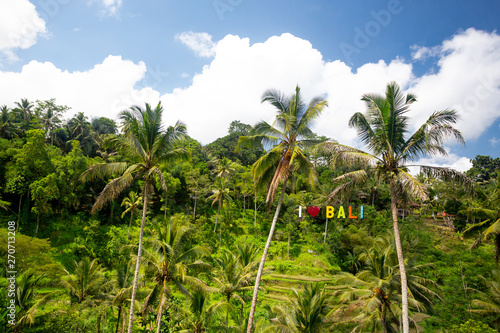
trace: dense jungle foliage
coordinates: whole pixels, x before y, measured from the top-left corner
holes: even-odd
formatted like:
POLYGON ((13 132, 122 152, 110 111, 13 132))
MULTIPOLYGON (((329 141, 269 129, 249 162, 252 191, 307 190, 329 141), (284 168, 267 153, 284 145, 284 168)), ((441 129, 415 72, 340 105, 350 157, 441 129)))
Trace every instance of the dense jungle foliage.
MULTIPOLYGON (((431 169, 411 177, 401 160, 398 169, 384 169, 381 161, 368 165, 355 149, 340 145, 332 138, 318 136, 307 127, 327 103, 320 98, 304 103, 298 89, 289 97, 273 90, 265 92, 262 103, 271 103, 277 110, 276 122, 251 125, 233 120, 226 135, 204 146, 189 136, 189 129, 181 122, 162 126, 163 105, 145 105, 124 111, 116 121, 104 117, 89 119, 83 112, 63 121, 67 106, 58 105, 55 100, 37 101, 22 100, 0 109, 0 303, 0 332, 246 332, 250 325, 253 332, 403 332, 403 298, 407 298, 410 332, 497 332, 500 328, 500 272, 498 264, 500 247, 500 157, 476 156, 466 174, 431 169), (9 248, 12 225, 15 229, 15 325, 9 325, 9 248), (252 324, 248 325, 257 272, 275 215, 276 224, 263 270, 252 324), (402 295, 401 266, 405 269, 407 296, 402 295), (393 213, 397 215, 399 243, 395 239, 393 213), (326 219, 326 206, 334 206, 334 216, 326 219), (307 211, 309 206, 321 209, 314 218, 307 211), (398 243, 405 261, 398 261, 398 243)), ((349 125, 366 130, 360 140, 373 140, 379 133, 362 120, 366 119, 376 129, 374 110, 381 111, 381 119, 398 120, 399 139, 413 144, 405 130, 404 108, 412 102, 410 94, 400 105, 392 106, 389 96, 402 93, 390 83, 384 100, 366 94, 367 118, 355 113, 349 125)), ((453 123, 453 113, 440 114, 422 131, 417 156, 438 152, 443 136, 430 148, 427 135, 433 135, 433 125, 453 123)), ((381 157, 381 147, 374 143, 369 153, 381 157)))

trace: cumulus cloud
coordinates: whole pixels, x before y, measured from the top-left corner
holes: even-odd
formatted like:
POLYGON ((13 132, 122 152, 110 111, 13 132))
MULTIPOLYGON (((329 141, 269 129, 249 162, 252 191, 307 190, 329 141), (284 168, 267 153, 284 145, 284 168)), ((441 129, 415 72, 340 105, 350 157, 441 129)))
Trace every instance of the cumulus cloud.
POLYGON ((5 104, 11 106, 22 98, 27 98, 33 101, 37 99, 41 100, 55 98, 57 103, 73 107, 66 116, 71 116, 78 112, 83 112, 90 117, 103 116, 115 118, 117 113, 133 105, 142 105, 146 102, 155 103, 159 100, 159 93, 148 87, 138 90, 134 89, 134 85, 145 77, 146 65, 142 62, 136 64, 128 60, 124 60, 119 56, 108 56, 103 62, 86 71, 78 72, 63 71, 50 62, 44 62, 32 61, 23 67, 20 73, 8 72, 0 72, 0 105, 5 104))
POLYGON ((88 4, 96 3, 100 6, 101 10, 101 14, 107 16, 117 16, 122 5, 122 0, 90 0, 88 4))
MULTIPOLYGON (((473 166, 470 159, 466 157, 461 157, 455 154, 450 153, 446 156, 441 155, 430 158, 425 158, 420 160, 415 163, 417 165, 423 165, 443 167, 448 167, 454 169, 458 171, 464 172, 468 170, 473 166)), ((410 171, 414 174, 416 174, 420 171, 418 167, 410 167, 410 171)), ((450 149, 444 148, 448 151, 450 149)))
POLYGON ((175 38, 192 50, 198 57, 210 57, 214 56, 215 52, 215 44, 212 40, 212 36, 205 32, 196 32, 188 31, 176 35, 175 38))
POLYGON ((39 37, 47 32, 45 22, 40 16, 34 5, 27 0, 2 0, 0 3, 0 53, 10 61, 16 60, 15 49, 25 49, 30 47, 36 43, 39 37))
MULTIPOLYGON (((438 61, 435 72, 416 77, 411 64, 397 58, 389 63, 381 61, 354 68, 338 60, 325 61, 321 53, 306 40, 287 34, 272 37, 262 43, 251 43, 249 39, 230 34, 214 44, 210 35, 184 34, 185 45, 206 45, 190 47, 197 52, 214 56, 211 62, 192 78, 192 82, 187 88, 178 88, 162 96, 148 85, 141 89, 135 89, 136 84, 149 75, 143 62, 135 63, 111 55, 95 67, 83 72, 66 72, 49 63, 32 62, 24 66, 20 73, 0 72, 0 104, 8 104, 25 97, 32 99, 57 98, 57 102, 74 107, 72 112, 83 111, 89 114, 115 117, 117 112, 134 104, 156 103, 160 98, 166 110, 164 117, 166 124, 172 124, 179 119, 187 123, 189 135, 206 144, 225 134, 232 119, 253 125, 260 120, 273 121, 274 109, 268 104, 259 102, 265 89, 274 88, 290 94, 298 83, 306 101, 319 94, 326 97, 329 105, 313 127, 314 131, 350 145, 360 146, 355 130, 347 127, 348 119, 356 112, 365 110, 365 105, 360 99, 364 93, 384 93, 387 82, 396 81, 404 89, 416 94, 418 99, 411 111, 411 127, 415 129, 424 122, 433 111, 454 107, 463 119, 457 124, 467 140, 478 138, 500 115, 500 38, 498 34, 470 29, 453 36, 439 45, 422 46, 434 51, 422 50, 416 60, 432 54, 438 61), (206 43, 190 44, 189 40, 206 40, 206 43)), ((470 166, 469 159, 453 154, 444 157, 421 161, 427 164, 451 166, 466 171, 470 166)))
POLYGON ((360 98, 362 94, 370 91, 383 92, 387 81, 396 80, 405 86, 411 77, 411 65, 396 60, 388 64, 382 61, 374 64, 366 64, 353 73, 350 67, 339 61, 325 62, 320 52, 312 47, 309 41, 287 34, 272 37, 263 43, 250 44, 250 39, 229 35, 217 43, 214 60, 208 65, 204 67, 202 72, 194 76, 191 86, 184 89, 176 89, 171 93, 161 97, 170 110, 167 114, 170 121, 181 118, 188 123, 190 134, 204 143, 208 143, 226 133, 230 122, 236 119, 252 125, 262 119, 272 122, 274 114, 272 106, 260 103, 261 95, 266 89, 275 88, 287 93, 292 93, 296 85, 300 85, 305 101, 317 95, 324 95, 328 100, 330 105, 314 128, 318 133, 352 144, 356 136, 355 132, 346 126, 349 118, 354 112, 365 110, 360 98))
POLYGON ((488 141, 490 142, 491 146, 496 147, 496 145, 500 143, 500 139, 499 139, 495 137, 491 138, 488 141))
POLYGON ((421 124, 433 111, 449 108, 455 109, 460 113, 461 119, 457 126, 462 132, 466 139, 477 139, 500 115, 500 35, 481 31, 470 28, 464 32, 456 34, 450 39, 443 42, 439 47, 438 71, 413 80, 411 90, 418 96, 418 103, 414 104, 411 115, 415 120, 414 124, 421 124))

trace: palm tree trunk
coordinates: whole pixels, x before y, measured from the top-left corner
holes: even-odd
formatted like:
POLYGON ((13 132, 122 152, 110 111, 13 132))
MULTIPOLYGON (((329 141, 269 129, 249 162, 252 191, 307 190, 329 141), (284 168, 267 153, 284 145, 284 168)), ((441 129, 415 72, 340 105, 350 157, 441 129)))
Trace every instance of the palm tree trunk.
POLYGON ((255 312, 258 294, 261 279, 264 266, 269 248, 270 247, 275 228, 279 214, 282 205, 287 183, 288 177, 285 176, 284 180, 281 194, 272 223, 262 257, 256 278, 249 318, 247 329, 247 333, 252 333, 253 320, 255 312))
MULTIPOLYGON (((226 327, 228 327, 228 320, 229 312, 229 308, 227 308, 226 311, 226 327)), ((229 305, 230 300, 230 296, 227 296, 227 302, 229 305)))
POLYGON ((35 233, 35 237, 36 237, 38 232, 39 226, 40 214, 37 214, 37 223, 35 233))
POLYGON ((129 320, 128 333, 132 333, 133 325, 134 309, 138 282, 140 265, 142 250, 142 243, 145 223, 146 217, 146 213, 148 201, 148 191, 149 183, 147 180, 144 187, 144 198, 143 211, 141 225, 139 240, 138 248, 138 252, 134 277, 133 287, 131 300, 129 320))
POLYGON ((254 208, 254 232, 256 235, 256 224, 257 208, 257 198, 256 189, 255 191, 254 208))
POLYGON ((167 287, 166 278, 167 277, 164 277, 163 282, 163 287, 162 291, 161 300, 157 316, 157 333, 160 333, 161 327, 161 321, 163 310, 163 309, 165 302, 165 292, 167 287))
POLYGON ((382 303, 380 311, 380 319, 382 327, 382 331, 383 333, 387 333, 386 322, 386 318, 385 307, 382 303))
POLYGON ((195 196, 194 202, 194 206, 193 217, 194 221, 196 221, 196 211, 197 197, 195 196))
POLYGON ((395 187, 394 180, 391 175, 390 181, 391 203, 391 207, 393 220, 393 224, 396 247, 399 266, 400 271, 402 294, 402 309, 403 333, 409 333, 409 320, 408 299, 407 280, 402 248, 401 243, 398 225, 397 206, 397 202, 396 191, 395 187))
POLYGON ((328 222, 328 218, 326 218, 325 232, 324 239, 324 243, 326 243, 327 232, 328 222))
POLYGON ((221 203, 220 205, 220 201, 219 201, 217 214, 216 219, 214 230, 215 233, 216 231, 217 226, 219 215, 220 209, 221 203))
POLYGON ((118 333, 119 328, 120 324, 120 321, 122 309, 122 305, 120 305, 119 308, 118 312, 117 323, 115 331, 115 333, 118 333))
POLYGON ((289 232, 288 235, 287 251, 287 259, 290 260, 289 250, 290 248, 290 242, 291 232, 289 232))
POLYGON ((131 215, 131 216, 129 224, 127 238, 127 242, 129 239, 130 232, 131 226, 131 224, 133 220, 133 210, 132 208, 131 215))

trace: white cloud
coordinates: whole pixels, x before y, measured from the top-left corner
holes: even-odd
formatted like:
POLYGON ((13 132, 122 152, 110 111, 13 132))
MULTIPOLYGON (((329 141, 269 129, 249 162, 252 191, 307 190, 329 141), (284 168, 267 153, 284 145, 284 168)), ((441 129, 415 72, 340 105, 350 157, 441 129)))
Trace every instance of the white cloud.
MULTIPOLYGON (((423 165, 452 168, 453 169, 464 172, 468 170, 473 166, 470 159, 466 157, 461 157, 455 154, 449 153, 448 155, 444 156, 441 155, 430 158, 425 158, 415 162, 415 165, 423 165)), ((410 167, 411 174, 417 174, 419 171, 419 167, 410 167)), ((450 150, 445 148, 448 152, 450 150)))
POLYGON ((500 139, 499 139, 495 137, 494 137, 490 139, 489 140, 489 141, 491 145, 491 146, 495 147, 499 142, 500 144, 500 139))
POLYGON ((117 16, 122 5, 122 0, 89 0, 89 5, 93 3, 98 3, 101 9, 101 14, 107 16, 117 16))
POLYGON ((189 31, 187 32, 183 32, 175 36, 175 38, 188 47, 199 57, 210 57, 214 56, 215 52, 215 44, 212 40, 212 36, 205 32, 196 33, 196 32, 189 31))
POLYGON ((466 139, 477 139, 500 115, 500 38, 498 34, 475 30, 471 28, 464 32, 457 34, 450 39, 443 42, 440 46, 439 70, 435 73, 425 75, 412 81, 411 91, 415 93, 418 98, 418 102, 414 104, 411 115, 414 119, 414 124, 421 124, 433 111, 449 108, 453 108, 458 111, 462 119, 457 125, 466 139))
POLYGON ((412 59, 416 60, 420 60, 423 61, 430 57, 434 57, 438 56, 441 52, 441 47, 437 46, 433 47, 429 47, 413 45, 409 48, 412 50, 412 59))
POLYGON ((45 22, 40 16, 34 5, 27 0, 2 0, 0 3, 0 53, 10 61, 18 60, 15 54, 15 49, 25 49, 30 47, 36 43, 39 37, 47 32, 45 22))
POLYGON ((229 35, 217 43, 214 60, 208 65, 204 67, 202 72, 194 76, 191 86, 185 89, 175 89, 172 93, 162 96, 163 103, 168 106, 167 120, 169 124, 179 118, 187 122, 189 131, 192 136, 206 144, 226 133, 230 122, 236 119, 252 125, 262 119, 273 121, 274 111, 270 105, 260 103, 261 96, 265 89, 275 88, 287 93, 293 92, 295 85, 300 84, 305 101, 317 95, 327 95, 330 106, 316 124, 315 130, 320 134, 326 135, 350 144, 354 143, 356 133, 347 127, 348 118, 355 112, 364 110, 364 106, 360 99, 363 93, 374 91, 383 93, 387 81, 395 80, 406 86, 411 78, 411 65, 396 61, 387 64, 382 61, 375 64, 366 64, 353 73, 350 67, 339 61, 325 62, 321 54, 307 41, 288 34, 269 38, 266 42, 251 45, 249 39, 229 35))
MULTIPOLYGON (((355 69, 338 60, 325 61, 321 53, 307 41, 288 34, 272 37, 262 43, 251 44, 249 39, 230 35, 215 43, 210 42, 205 49, 212 52, 214 59, 193 77, 190 87, 176 89, 162 96, 150 86, 139 90, 133 88, 148 74, 144 63, 135 63, 111 56, 93 68, 83 72, 66 72, 49 63, 31 62, 23 67, 20 73, 0 72, 0 104, 11 104, 21 98, 38 99, 57 98, 57 102, 73 107, 72 112, 83 111, 90 115, 104 115, 114 118, 117 113, 133 104, 154 103, 161 99, 165 109, 164 118, 168 126, 179 119, 187 123, 190 136, 206 144, 226 134, 231 120, 238 120, 252 125, 261 120, 273 121, 275 112, 271 105, 259 103, 265 89, 275 88, 287 93, 293 92, 295 85, 300 84, 305 101, 317 95, 326 95, 329 105, 313 127, 313 131, 347 144, 359 146, 355 131, 347 126, 349 118, 356 112, 366 110, 360 96, 366 93, 383 93, 388 81, 396 81, 404 88, 416 94, 418 99, 411 112, 411 125, 414 129, 425 121, 433 111, 448 108, 456 108, 463 119, 457 126, 468 140, 476 138, 500 117, 500 38, 498 34, 469 29, 440 44, 436 71, 415 78, 411 64, 397 59, 390 62, 369 63, 355 69)), ((424 163, 451 166, 465 171, 471 166, 467 158, 452 154, 445 157, 423 160, 424 163)))
POLYGON ((49 62, 32 61, 23 67, 20 73, 8 72, 0 72, 0 105, 5 104, 11 106, 22 98, 27 98, 31 100, 56 98, 57 103, 73 107, 65 116, 69 117, 78 112, 84 112, 88 117, 103 116, 115 118, 118 112, 136 104, 141 106, 145 102, 156 103, 159 99, 159 93, 148 87, 138 90, 134 89, 134 85, 144 77, 146 72, 146 65, 142 62, 136 64, 128 60, 124 60, 119 56, 108 56, 103 62, 86 71, 80 72, 70 72, 61 70, 49 62))

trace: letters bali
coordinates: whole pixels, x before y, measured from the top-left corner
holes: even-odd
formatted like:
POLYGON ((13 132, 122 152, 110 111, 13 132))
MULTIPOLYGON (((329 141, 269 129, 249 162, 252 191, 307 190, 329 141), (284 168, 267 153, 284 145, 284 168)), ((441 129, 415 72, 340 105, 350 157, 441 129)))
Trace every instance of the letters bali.
MULTIPOLYGON (((326 206, 325 215, 326 218, 339 218, 360 219, 364 219, 364 207, 360 206, 357 212, 352 206, 348 206, 348 213, 347 217, 343 206, 338 207, 337 211, 334 206, 326 206)), ((307 210, 310 216, 314 217, 317 216, 320 211, 320 208, 316 206, 309 206, 307 210)), ((299 208, 299 217, 302 217, 302 205, 299 208)))

